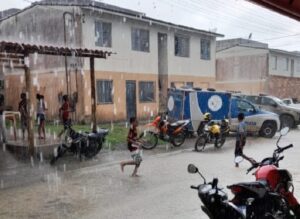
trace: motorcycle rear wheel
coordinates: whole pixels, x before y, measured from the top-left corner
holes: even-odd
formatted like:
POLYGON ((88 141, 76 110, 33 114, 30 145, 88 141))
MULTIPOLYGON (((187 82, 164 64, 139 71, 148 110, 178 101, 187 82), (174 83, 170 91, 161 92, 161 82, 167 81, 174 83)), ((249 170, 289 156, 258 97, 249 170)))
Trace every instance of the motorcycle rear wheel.
POLYGON ((150 150, 156 147, 158 142, 158 138, 157 134, 154 133, 150 131, 146 132, 142 137, 143 145, 142 143, 142 148, 146 150, 150 150))
POLYGON ((85 152, 84 153, 85 157, 90 159, 91 158, 97 155, 99 151, 101 150, 102 146, 102 143, 99 143, 95 141, 89 141, 89 145, 85 148, 85 152), (100 150, 98 149, 100 148, 100 150))
POLYGON ((197 139, 195 145, 195 151, 201 152, 204 151, 205 146, 206 144, 206 140, 204 136, 200 135, 197 139))

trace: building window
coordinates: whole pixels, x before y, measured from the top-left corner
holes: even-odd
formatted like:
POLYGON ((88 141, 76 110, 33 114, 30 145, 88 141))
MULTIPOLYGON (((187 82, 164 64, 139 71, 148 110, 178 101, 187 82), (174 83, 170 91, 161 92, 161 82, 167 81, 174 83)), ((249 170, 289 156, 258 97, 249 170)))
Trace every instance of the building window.
POLYGON ((208 39, 201 39, 201 59, 206 60, 210 60, 211 51, 211 47, 210 40, 208 39))
POLYGON ((140 81, 139 84, 140 102, 154 102, 155 100, 155 87, 154 82, 148 82, 140 81))
POLYGON ((285 61, 285 70, 288 71, 289 69, 289 58, 286 58, 285 61))
POLYGON ((150 48, 149 37, 149 31, 144 29, 142 29, 132 28, 132 50, 145 52, 149 52, 150 51, 149 46, 150 48))
POLYGON ((112 28, 112 24, 111 23, 103 22, 96 21, 95 24, 95 34, 96 40, 95 45, 101 47, 111 47, 112 45, 112 36, 111 32, 112 28))
POLYGON ((175 56, 184 57, 189 57, 190 44, 190 40, 189 37, 181 35, 175 35, 175 56))
POLYGON ((296 71, 299 72, 300 72, 300 60, 296 62, 296 71))
POLYGON ((113 81, 111 80, 98 80, 97 83, 97 103, 100 104, 108 104, 113 103, 113 93, 112 95, 113 89, 113 81))
POLYGON ((186 82, 186 86, 189 88, 193 88, 193 84, 194 86, 193 82, 186 82))
POLYGON ((275 70, 277 70, 277 56, 271 56, 272 65, 272 69, 275 70))

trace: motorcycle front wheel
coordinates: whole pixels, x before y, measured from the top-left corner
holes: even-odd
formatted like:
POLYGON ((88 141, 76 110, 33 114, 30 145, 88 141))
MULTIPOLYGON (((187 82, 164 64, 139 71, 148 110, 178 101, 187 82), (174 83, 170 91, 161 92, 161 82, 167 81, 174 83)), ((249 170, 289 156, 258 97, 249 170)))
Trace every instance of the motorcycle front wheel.
POLYGON ((158 142, 158 138, 157 134, 156 134, 152 132, 148 131, 149 132, 144 133, 141 138, 143 142, 142 147, 142 148, 146 150, 150 150, 156 147, 158 142))
POLYGON ((54 165, 57 160, 65 154, 66 150, 66 149, 61 146, 60 145, 57 149, 57 153, 56 157, 54 154, 51 160, 50 161, 50 165, 54 165))
POLYGON ((223 134, 221 136, 215 139, 215 148, 219 149, 220 148, 223 146, 226 140, 226 136, 227 135, 223 134))
POLYGON ((172 142, 170 142, 174 145, 172 146, 178 147, 182 145, 184 143, 186 136, 184 132, 181 132, 176 135, 172 137, 172 142))
POLYGON ((195 151, 203 152, 202 151, 204 150, 206 143, 206 138, 202 135, 200 135, 197 139, 195 145, 195 151))

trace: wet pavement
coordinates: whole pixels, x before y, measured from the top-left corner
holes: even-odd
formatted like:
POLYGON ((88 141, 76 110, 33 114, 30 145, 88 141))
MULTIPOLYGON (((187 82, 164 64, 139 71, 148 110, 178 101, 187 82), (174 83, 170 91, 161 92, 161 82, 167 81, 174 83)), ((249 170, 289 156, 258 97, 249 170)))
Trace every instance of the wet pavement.
MULTIPOLYGON (((216 150, 212 147, 208 147, 204 152, 200 153, 192 151, 195 139, 190 139, 182 148, 173 148, 163 145, 151 151, 144 151, 144 160, 140 169, 141 176, 136 178, 130 177, 132 166, 125 167, 125 173, 120 172, 119 160, 130 158, 128 151, 101 152, 95 159, 81 162, 75 157, 70 156, 60 160, 56 167, 51 167, 45 163, 41 164, 37 163, 25 163, 19 164, 23 171, 15 172, 6 171, 12 181, 14 175, 18 181, 22 182, 22 178, 32 178, 31 174, 24 173, 34 172, 39 177, 27 183, 5 187, 5 176, 1 175, 3 184, 0 194, 0 218, 23 218, 41 218, 50 219, 68 218, 83 219, 114 218, 118 219, 128 218, 132 219, 139 218, 208 218, 200 211, 200 202, 196 191, 189 189, 190 185, 196 185, 202 181, 198 175, 191 175, 187 173, 187 164, 192 163, 196 164, 208 180, 218 176, 221 185, 224 186, 241 181, 252 181, 254 176, 244 174, 249 165, 245 160, 239 168, 235 168, 233 162, 234 138, 230 138, 221 150, 216 150), (16 176, 24 171, 23 176, 16 176)), ((285 153, 285 158, 281 164, 281 168, 288 168, 293 175, 296 195, 300 198, 300 164, 299 155, 300 151, 299 130, 294 130, 282 139, 282 146, 293 142, 295 147, 285 153)), ((277 139, 267 139, 251 137, 248 141, 245 150, 246 154, 258 160, 272 154, 277 139)), ((15 162, 12 157, 8 164, 13 166, 15 162)))

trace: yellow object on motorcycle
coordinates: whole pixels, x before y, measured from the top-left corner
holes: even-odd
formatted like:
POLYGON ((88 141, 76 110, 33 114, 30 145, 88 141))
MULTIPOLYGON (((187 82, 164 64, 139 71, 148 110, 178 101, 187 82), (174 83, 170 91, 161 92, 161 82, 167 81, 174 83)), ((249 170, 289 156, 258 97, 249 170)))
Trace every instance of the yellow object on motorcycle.
POLYGON ((220 134, 221 130, 219 125, 215 124, 210 127, 210 132, 213 134, 220 134))

